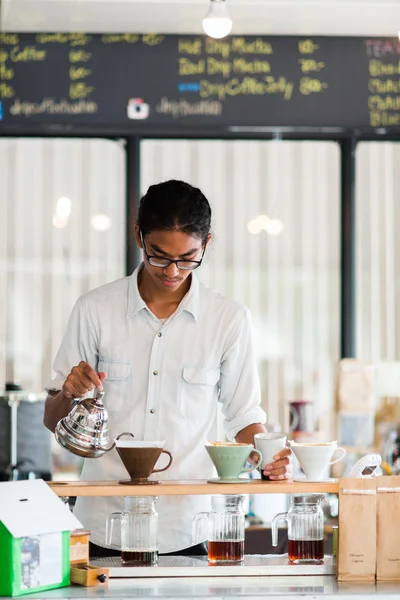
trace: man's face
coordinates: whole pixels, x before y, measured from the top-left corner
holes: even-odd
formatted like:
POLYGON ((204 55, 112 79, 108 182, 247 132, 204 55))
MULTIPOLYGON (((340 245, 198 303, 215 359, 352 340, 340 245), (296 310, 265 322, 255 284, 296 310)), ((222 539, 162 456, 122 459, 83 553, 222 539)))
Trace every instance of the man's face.
MULTIPOLYGON (((161 230, 151 232, 144 237, 144 243, 146 252, 144 257, 144 267, 155 283, 160 290, 173 292, 177 290, 189 276, 192 271, 186 270, 178 269, 176 264, 172 263, 167 267, 159 267, 151 265, 147 259, 146 255, 160 259, 193 260, 198 262, 201 258, 204 247, 199 237, 178 231, 161 230)), ((140 247, 143 248, 143 244, 137 234, 136 238, 140 247)))

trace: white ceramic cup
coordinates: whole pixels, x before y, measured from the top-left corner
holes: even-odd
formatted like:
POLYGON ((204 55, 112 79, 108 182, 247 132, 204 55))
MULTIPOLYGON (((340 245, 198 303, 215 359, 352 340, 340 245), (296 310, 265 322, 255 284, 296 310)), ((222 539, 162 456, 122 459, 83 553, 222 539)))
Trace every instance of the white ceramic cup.
POLYGON ((303 471, 306 476, 307 480, 314 481, 321 481, 328 467, 342 460, 346 454, 346 450, 342 448, 337 448, 337 442, 317 443, 301 443, 289 442, 291 446, 292 451, 297 458, 303 471), (334 460, 331 460, 335 452, 340 452, 343 454, 334 460))
POLYGON ((266 465, 272 463, 274 455, 286 447, 286 435, 282 433, 262 432, 264 433, 257 433, 254 437, 256 449, 260 451, 262 455, 262 460, 259 467, 260 471, 264 470, 266 465))

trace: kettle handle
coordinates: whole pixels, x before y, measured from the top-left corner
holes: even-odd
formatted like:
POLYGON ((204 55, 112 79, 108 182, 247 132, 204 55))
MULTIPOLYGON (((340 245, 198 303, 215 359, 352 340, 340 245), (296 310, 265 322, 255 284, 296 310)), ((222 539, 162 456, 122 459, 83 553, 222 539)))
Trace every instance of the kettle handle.
MULTIPOLYGON (((128 432, 124 432, 120 434, 116 437, 116 441, 117 440, 121 439, 119 438, 125 435, 132 436, 130 437, 134 438, 134 436, 132 433, 128 432)), ((105 450, 107 452, 111 450, 116 446, 115 441, 114 441, 110 447, 105 450)))

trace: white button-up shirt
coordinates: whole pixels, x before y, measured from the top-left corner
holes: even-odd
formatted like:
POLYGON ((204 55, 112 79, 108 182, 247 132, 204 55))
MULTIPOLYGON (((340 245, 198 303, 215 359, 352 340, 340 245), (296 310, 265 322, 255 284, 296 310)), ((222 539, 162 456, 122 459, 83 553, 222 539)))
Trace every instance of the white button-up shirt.
MULTIPOLYGON (((217 438, 217 406, 221 406, 226 434, 231 440, 248 425, 265 422, 265 413, 260 407, 260 388, 253 348, 249 312, 245 307, 200 283, 195 275, 191 275, 191 287, 174 314, 163 323, 150 311, 140 295, 137 280, 140 266, 132 275, 93 290, 80 298, 73 309, 65 336, 54 363, 55 377, 46 388, 60 390, 72 367, 84 360, 96 370, 107 372, 107 377, 103 382, 105 396, 103 401, 109 413, 109 427, 111 439, 122 432, 132 432, 136 440, 165 441, 165 448, 173 454, 173 463, 168 470, 151 477, 158 480, 206 479, 217 475, 204 446, 204 440, 217 438)), ((196 513, 209 509, 209 497, 193 497, 159 497, 156 506, 159 516, 159 553, 177 551, 193 545, 192 523, 196 513)), ((92 531, 91 541, 105 547, 105 524, 108 515, 123 508, 122 499, 113 497, 79 497, 74 512, 85 527, 92 531)), ((86 459, 81 476, 83 480, 113 480, 126 479, 128 475, 115 449, 96 459, 86 459)), ((156 468, 166 466, 168 457, 161 455, 156 468)), ((206 540, 206 533, 195 542, 206 540)))

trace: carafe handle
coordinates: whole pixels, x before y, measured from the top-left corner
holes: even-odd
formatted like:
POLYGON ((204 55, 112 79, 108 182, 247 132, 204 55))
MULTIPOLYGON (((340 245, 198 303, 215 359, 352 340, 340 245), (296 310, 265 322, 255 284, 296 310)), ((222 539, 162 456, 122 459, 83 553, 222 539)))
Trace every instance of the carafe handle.
POLYGON ((206 512, 201 512, 196 515, 193 521, 192 534, 192 543, 194 546, 198 544, 199 535, 200 523, 203 519, 208 519, 210 513, 206 512))
POLYGON ((245 467, 239 472, 242 473, 249 472, 254 470, 258 468, 260 465, 262 461, 262 455, 260 451, 254 448, 253 448, 251 453, 253 454, 254 453, 258 455, 258 463, 253 466, 249 467, 245 467))
POLYGON ((121 521, 122 516, 122 512, 115 512, 108 516, 106 522, 105 544, 108 546, 112 545, 112 540, 113 528, 114 522, 118 520, 121 521))
POLYGON ((271 526, 272 524, 271 530, 272 528, 272 546, 275 547, 278 545, 278 522, 281 520, 286 520, 287 523, 288 521, 288 514, 287 512, 285 513, 280 513, 275 516, 272 521, 271 526))
POLYGON ((172 455, 169 451, 165 450, 162 450, 162 453, 165 453, 169 455, 169 462, 167 466, 161 469, 155 469, 151 472, 153 473, 156 473, 166 471, 170 466, 173 460, 172 455))

